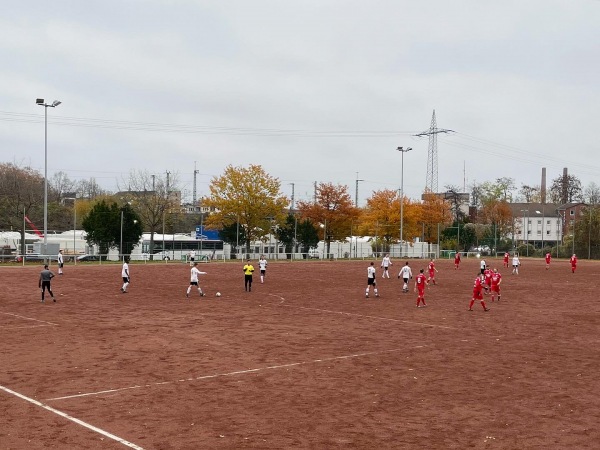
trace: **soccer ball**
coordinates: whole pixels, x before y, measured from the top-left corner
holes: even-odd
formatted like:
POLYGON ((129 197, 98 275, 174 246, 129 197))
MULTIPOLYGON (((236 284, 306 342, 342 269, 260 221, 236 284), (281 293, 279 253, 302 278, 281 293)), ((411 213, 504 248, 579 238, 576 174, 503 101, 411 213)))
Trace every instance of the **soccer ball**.
POLYGON ((221 295, 221 293, 220 292, 216 292, 215 296, 218 297, 222 296, 221 295))
POLYGON ((480 253, 477 253, 476 256, 478 258, 482 257, 481 256, 480 253))

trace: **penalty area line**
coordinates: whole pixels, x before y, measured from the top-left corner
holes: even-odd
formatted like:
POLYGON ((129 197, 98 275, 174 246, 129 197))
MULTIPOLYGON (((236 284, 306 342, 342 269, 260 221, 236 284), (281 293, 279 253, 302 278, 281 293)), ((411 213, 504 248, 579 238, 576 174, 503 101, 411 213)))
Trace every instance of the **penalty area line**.
POLYGON ((46 401, 52 401, 99 395, 108 393, 112 393, 146 387, 146 388, 183 382, 189 382, 227 377, 252 373, 256 373, 271 370, 283 369, 293 367, 312 364, 357 358, 366 356, 381 355, 389 353, 404 351, 411 349, 418 349, 426 347, 426 345, 418 345, 407 348, 400 348, 378 351, 365 352, 339 356, 322 358, 306 361, 275 365, 249 369, 240 370, 224 373, 219 373, 194 377, 172 381, 165 381, 142 385, 111 389, 94 392, 84 393, 47 399, 46 401))
POLYGON ((0 312, 0 314, 8 315, 22 319, 27 320, 34 321, 53 326, 58 326, 58 324, 41 320, 36 319, 12 313, 2 312, 0 312))
POLYGON ((315 308, 296 306, 285 304, 283 306, 291 308, 322 312, 333 314, 345 315, 350 316, 358 317, 381 320, 414 325, 453 330, 457 329, 454 327, 419 322, 390 318, 346 312, 342 311, 338 311, 315 308))
POLYGON ((143 448, 137 445, 117 436, 92 425, 85 422, 70 415, 31 398, 0 385, 0 390, 40 407, 88 429, 120 443, 130 448, 138 450, 144 450, 143 448))

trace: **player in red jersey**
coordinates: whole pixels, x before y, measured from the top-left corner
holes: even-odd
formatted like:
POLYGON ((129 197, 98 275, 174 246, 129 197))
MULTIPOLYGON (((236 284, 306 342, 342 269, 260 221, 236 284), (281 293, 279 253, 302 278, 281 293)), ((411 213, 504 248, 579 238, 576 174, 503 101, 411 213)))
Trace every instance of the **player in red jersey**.
POLYGON ((473 311, 472 308, 476 300, 479 300, 484 310, 485 311, 489 311, 489 307, 488 309, 483 298, 483 294, 482 275, 478 273, 473 286, 473 297, 469 305, 469 311, 473 311))
POLYGON ((483 278, 484 276, 483 283, 483 287, 486 294, 488 294, 490 291, 492 280, 493 271, 489 268, 484 269, 483 278))
POLYGON ((418 292, 418 296, 416 302, 417 307, 420 307, 420 303, 422 300, 423 306, 427 306, 425 302, 424 294, 425 292, 425 287, 429 282, 424 274, 424 270, 420 268, 420 272, 417 276, 415 282, 414 292, 418 292))
POLYGON ((570 257, 570 261, 572 272, 573 273, 575 273, 576 268, 577 264, 577 259, 576 254, 573 254, 571 258, 570 257))
POLYGON ((549 252, 547 252, 545 256, 546 268, 546 270, 548 270, 550 266, 551 258, 551 253, 549 252))
POLYGON ((427 280, 428 282, 432 282, 435 286, 436 283, 435 278, 435 273, 439 271, 435 268, 435 266, 434 259, 431 259, 428 265, 428 272, 429 276, 427 280))
POLYGON ((509 268, 509 262, 510 254, 507 252, 505 252, 503 260, 503 267, 509 268))
POLYGON ((491 301, 494 302, 495 295, 497 294, 498 300, 499 302, 501 297, 500 290, 500 285, 502 276, 501 275, 498 271, 497 269, 494 269, 491 276, 491 301))
POLYGON ((455 254, 454 262, 455 268, 455 270, 459 269, 459 267, 461 260, 460 252, 458 250, 455 254))

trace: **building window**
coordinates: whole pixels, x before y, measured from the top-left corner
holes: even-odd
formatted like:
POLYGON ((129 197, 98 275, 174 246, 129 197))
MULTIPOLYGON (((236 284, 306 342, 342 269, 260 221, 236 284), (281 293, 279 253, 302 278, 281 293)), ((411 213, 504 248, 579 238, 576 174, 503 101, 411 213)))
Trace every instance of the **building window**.
POLYGON ((541 225, 542 224, 542 220, 538 220, 538 225, 541 225))
POLYGON ((527 234, 530 235, 531 234, 531 230, 527 230, 527 234))
POLYGON ((549 235, 550 235, 550 230, 546 230, 546 234, 549 235))
POLYGON ((528 220, 528 225, 531 225, 532 224, 531 220, 528 220))
POLYGON ((549 220, 548 219, 546 223, 548 226, 551 225, 551 221, 549 220))
POLYGON ((570 215, 573 216, 575 215, 575 211, 573 210, 574 209, 570 210, 570 215))
POLYGON ((537 230, 537 234, 539 237, 542 233, 541 232, 541 230, 537 230))

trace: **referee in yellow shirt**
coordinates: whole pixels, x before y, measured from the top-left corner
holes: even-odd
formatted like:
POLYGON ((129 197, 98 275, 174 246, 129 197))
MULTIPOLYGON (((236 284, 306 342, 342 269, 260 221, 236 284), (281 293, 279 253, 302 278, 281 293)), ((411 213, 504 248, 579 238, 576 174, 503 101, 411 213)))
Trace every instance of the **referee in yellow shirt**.
POLYGON ((254 268, 252 264, 250 263, 250 259, 247 259, 246 263, 243 268, 244 273, 245 277, 245 290, 247 291, 251 291, 253 273, 255 269, 254 268))

